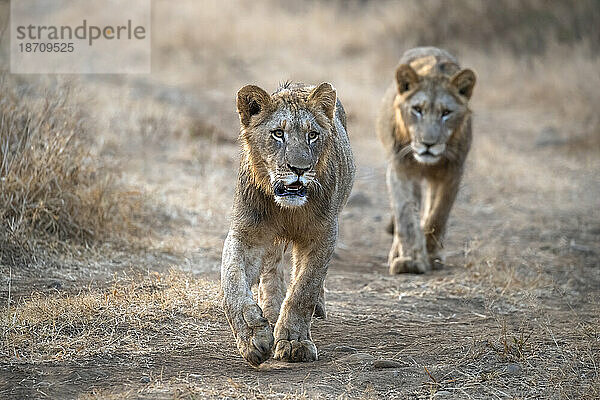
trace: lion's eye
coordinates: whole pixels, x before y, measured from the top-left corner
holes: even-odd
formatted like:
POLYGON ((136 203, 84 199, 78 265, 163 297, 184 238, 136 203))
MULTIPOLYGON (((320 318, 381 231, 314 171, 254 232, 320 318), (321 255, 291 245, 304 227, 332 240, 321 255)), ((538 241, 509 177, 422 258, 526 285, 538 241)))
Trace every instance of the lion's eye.
POLYGON ((279 141, 283 141, 284 137, 284 131, 281 129, 276 129, 272 131, 271 130, 272 137, 279 141))
POLYGON ((412 107, 412 110, 415 114, 420 115, 421 115, 422 111, 422 108, 420 106, 416 105, 412 107))
POLYGON ((310 143, 314 141, 319 137, 319 133, 314 131, 310 131, 307 136, 310 143))
POLYGON ((451 114, 452 111, 447 109, 442 110, 442 114, 441 112, 442 117, 446 117, 451 114))

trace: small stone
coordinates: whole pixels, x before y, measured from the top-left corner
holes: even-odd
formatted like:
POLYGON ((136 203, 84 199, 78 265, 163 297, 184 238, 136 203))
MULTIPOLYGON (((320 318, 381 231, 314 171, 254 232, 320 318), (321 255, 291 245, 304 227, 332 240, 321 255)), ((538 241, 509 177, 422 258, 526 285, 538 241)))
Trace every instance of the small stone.
POLYGON ((355 348, 349 346, 345 346, 341 345, 342 346, 336 346, 334 349, 334 351, 340 352, 351 353, 357 353, 358 350, 355 348))
POLYGON ((140 379, 141 384, 142 383, 146 383, 145 384, 150 382, 150 377, 146 376, 142 376, 140 379))
POLYGON ((399 368, 403 366, 400 362, 393 360, 387 360, 384 359, 380 360, 375 360, 373 364, 374 368, 399 368))
POLYGON ((509 364, 508 366, 507 364, 506 370, 508 374, 515 375, 520 373, 522 369, 520 365, 516 364, 509 364))

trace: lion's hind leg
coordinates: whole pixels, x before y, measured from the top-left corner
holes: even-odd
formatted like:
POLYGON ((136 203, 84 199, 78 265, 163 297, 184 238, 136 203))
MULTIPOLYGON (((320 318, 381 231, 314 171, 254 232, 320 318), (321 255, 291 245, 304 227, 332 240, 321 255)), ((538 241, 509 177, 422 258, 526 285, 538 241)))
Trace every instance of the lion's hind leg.
POLYGON ((443 181, 429 182, 429 206, 424 217, 423 229, 425 233, 427 249, 431 264, 435 268, 441 268, 444 262, 444 258, 442 252, 442 243, 445 233, 449 215, 457 195, 460 183, 460 175, 456 177, 449 177, 443 181))
POLYGON ((267 249, 263 258, 260 272, 259 295, 259 304, 263 311, 263 315, 267 318, 270 324, 274 326, 279 316, 280 309, 286 293, 286 287, 284 279, 283 266, 282 257, 283 259, 284 245, 279 243, 275 243, 267 249))
POLYGON ((310 331, 312 318, 321 293, 329 262, 333 254, 337 232, 337 225, 321 237, 305 243, 295 243, 293 251, 294 266, 291 281, 274 333, 276 341, 274 355, 276 359, 292 362, 301 362, 314 361, 318 359, 317 348, 312 340, 310 331))

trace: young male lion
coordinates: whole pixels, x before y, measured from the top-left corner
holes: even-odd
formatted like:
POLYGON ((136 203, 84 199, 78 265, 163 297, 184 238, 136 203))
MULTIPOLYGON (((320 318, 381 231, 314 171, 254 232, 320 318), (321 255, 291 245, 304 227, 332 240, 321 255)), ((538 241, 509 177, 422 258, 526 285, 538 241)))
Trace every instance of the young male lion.
POLYGON ((244 87, 237 93, 237 106, 241 124, 240 138, 243 150, 235 196, 230 229, 224 245, 221 272, 224 311, 235 336, 239 351, 250 364, 257 366, 269 358, 274 347, 274 358, 292 362, 317 360, 317 349, 311 339, 310 327, 313 314, 324 317, 323 285, 329 262, 335 247, 338 231, 338 216, 352 188, 355 169, 346 127, 345 113, 333 87, 326 82, 317 87, 300 84, 285 84, 271 95, 253 84, 244 87), (286 293, 281 262, 283 252, 288 243, 292 244, 293 266, 291 280, 286 293), (258 304, 253 298, 251 287, 259 282, 258 304))
POLYGON ((457 195, 465 161, 472 141, 471 122, 471 113, 468 106, 476 79, 470 68, 461 70, 456 59, 446 51, 431 47, 410 49, 403 56, 396 70, 395 81, 385 94, 377 122, 377 133, 389 156, 387 175, 387 184, 391 200, 393 218, 389 229, 394 236, 388 259, 390 274, 407 273, 423 273, 442 264, 441 245, 450 211, 457 195), (421 207, 421 189, 423 181, 427 190, 421 207), (419 209, 422 213, 422 218, 419 222, 419 209))

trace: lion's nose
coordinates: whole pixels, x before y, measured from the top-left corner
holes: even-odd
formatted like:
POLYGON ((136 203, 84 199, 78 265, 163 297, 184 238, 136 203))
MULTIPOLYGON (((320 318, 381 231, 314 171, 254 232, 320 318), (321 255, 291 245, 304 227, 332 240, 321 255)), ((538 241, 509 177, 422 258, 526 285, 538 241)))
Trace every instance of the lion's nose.
POLYGON ((311 168, 309 167, 302 167, 292 166, 291 164, 287 164, 288 168, 293 172, 299 176, 301 176, 311 168))
POLYGON ((437 143, 433 140, 425 140, 425 139, 420 142, 425 146, 429 148, 437 143))

